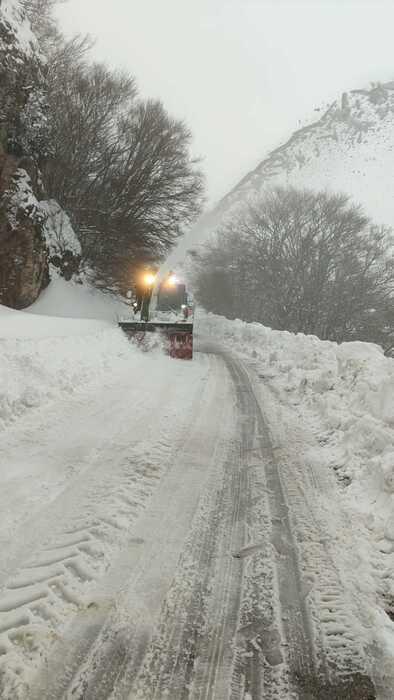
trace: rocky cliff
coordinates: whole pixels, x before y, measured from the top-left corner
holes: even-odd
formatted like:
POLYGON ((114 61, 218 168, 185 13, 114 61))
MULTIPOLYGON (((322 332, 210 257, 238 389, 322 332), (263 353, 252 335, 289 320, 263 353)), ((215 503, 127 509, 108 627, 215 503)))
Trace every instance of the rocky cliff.
POLYGON ((10 154, 0 154, 0 194, 1 198, 0 217, 0 303, 18 309, 26 307, 36 299, 43 288, 49 283, 48 252, 43 227, 44 216, 40 209, 36 194, 40 190, 36 167, 31 159, 17 157, 10 154))
POLYGON ((78 267, 80 258, 80 247, 68 219, 55 202, 47 203, 45 189, 41 181, 39 166, 50 154, 50 145, 47 132, 47 121, 45 95, 45 63, 42 58, 35 38, 18 0, 0 0, 0 303, 20 309, 32 304, 50 281, 50 262, 68 279, 78 267), (67 235, 62 234, 66 223, 67 235))

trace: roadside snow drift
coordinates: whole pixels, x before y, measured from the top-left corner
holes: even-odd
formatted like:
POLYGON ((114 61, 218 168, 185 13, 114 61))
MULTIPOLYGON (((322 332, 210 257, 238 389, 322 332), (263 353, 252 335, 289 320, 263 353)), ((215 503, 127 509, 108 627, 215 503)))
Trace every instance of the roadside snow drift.
POLYGON ((93 381, 100 381, 104 374, 113 372, 122 362, 129 362, 137 351, 115 325, 117 316, 125 306, 113 296, 103 294, 86 286, 65 281, 55 277, 47 289, 27 312, 15 311, 0 305, 0 431, 27 411, 60 398, 93 381))
POLYGON ((77 319, 62 319, 53 317, 35 316, 0 306, 0 430, 30 409, 34 408, 60 397, 65 393, 72 393, 75 389, 100 377, 123 358, 129 357, 133 350, 121 332, 107 322, 77 319))
POLYGON ((367 343, 353 342, 338 344, 328 341, 321 341, 317 337, 272 330, 256 323, 246 323, 239 320, 233 321, 209 314, 204 321, 207 331, 224 342, 239 353, 253 358, 264 370, 264 377, 273 384, 284 402, 289 403, 299 412, 307 412, 316 416, 335 440, 338 448, 332 465, 339 473, 340 478, 347 482, 363 479, 367 473, 373 472, 376 482, 386 491, 394 492, 394 360, 386 357, 379 346, 367 343))
MULTIPOLYGON (((249 365, 278 449, 286 448, 290 456, 290 471, 283 473, 286 480, 297 465, 305 474, 312 473, 319 483, 327 482, 328 488, 322 487, 319 496, 319 506, 326 523, 327 552, 333 552, 334 559, 341 573, 344 590, 351 592, 351 597, 371 634, 370 640, 371 648, 377 643, 375 678, 383 697, 392 697, 394 651, 394 359, 386 358, 379 346, 358 342, 338 344, 320 340, 316 337, 271 330, 259 324, 228 320, 218 316, 200 314, 203 334, 214 338, 245 359, 249 365), (341 525, 341 513, 346 526, 341 525)), ((308 506, 308 495, 304 495, 308 506)))
POLYGON ((54 271, 52 271, 53 278, 49 286, 42 292, 37 300, 26 310, 28 314, 53 316, 65 318, 96 319, 114 322, 121 316, 126 316, 130 312, 129 307, 115 296, 103 293, 87 284, 80 284, 73 281, 67 281, 60 277, 56 277, 54 271))

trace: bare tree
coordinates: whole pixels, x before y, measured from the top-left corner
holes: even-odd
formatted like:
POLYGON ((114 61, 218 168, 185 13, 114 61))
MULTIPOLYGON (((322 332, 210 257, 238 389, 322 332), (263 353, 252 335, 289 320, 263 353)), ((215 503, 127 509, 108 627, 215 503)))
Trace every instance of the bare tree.
POLYGON ((144 260, 157 260, 164 256, 180 234, 181 230, 198 215, 202 203, 203 181, 196 162, 190 155, 190 133, 183 123, 170 117, 160 102, 139 100, 133 76, 114 72, 101 64, 90 65, 85 59, 90 40, 79 37, 68 43, 61 41, 53 44, 49 94, 51 138, 54 144, 54 158, 48 163, 44 173, 51 195, 63 205, 71 217, 82 243, 84 260, 108 285, 116 282, 129 288, 133 266, 144 260))
POLYGON ((164 257, 181 233, 199 215, 203 198, 203 177, 190 151, 191 134, 184 123, 171 117, 159 101, 140 99, 133 75, 112 70, 103 64, 92 64, 88 57, 92 42, 89 36, 76 36, 69 40, 62 36, 53 13, 55 5, 65 0, 21 0, 23 16, 28 16, 41 49, 28 56, 19 55, 17 45, 11 53, 8 47, 13 38, 11 28, 3 25, 7 38, 0 47, 0 76, 3 87, 0 91, 3 101, 0 111, 0 151, 31 155, 40 167, 46 195, 59 202, 69 216, 82 244, 82 261, 106 286, 130 288, 134 267, 146 261, 157 262, 164 257))
POLYGON ((379 342, 393 334, 392 315, 394 288, 394 267, 390 247, 393 243, 389 229, 373 226, 360 207, 352 205, 346 195, 297 190, 290 188, 279 188, 266 193, 261 199, 249 205, 223 227, 205 251, 200 252, 195 263, 195 273, 198 297, 206 308, 234 317, 258 321, 273 328, 315 334, 324 339, 343 340, 357 337, 379 342), (213 292, 210 298, 206 290, 213 292))

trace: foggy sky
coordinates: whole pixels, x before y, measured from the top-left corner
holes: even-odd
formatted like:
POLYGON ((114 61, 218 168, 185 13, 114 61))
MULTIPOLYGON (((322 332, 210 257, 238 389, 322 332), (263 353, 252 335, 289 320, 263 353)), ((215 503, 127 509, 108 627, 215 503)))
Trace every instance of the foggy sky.
POLYGON ((346 90, 368 87, 370 82, 394 80, 394 52, 393 48, 394 0, 110 0, 70 0, 57 11, 66 34, 90 32, 97 40, 93 53, 95 59, 104 60, 114 67, 126 68, 136 77, 142 96, 162 99, 168 111, 187 122, 194 134, 193 153, 202 157, 210 200, 215 201, 222 196, 274 148, 287 139, 293 131, 321 115, 315 108, 324 107, 346 90))

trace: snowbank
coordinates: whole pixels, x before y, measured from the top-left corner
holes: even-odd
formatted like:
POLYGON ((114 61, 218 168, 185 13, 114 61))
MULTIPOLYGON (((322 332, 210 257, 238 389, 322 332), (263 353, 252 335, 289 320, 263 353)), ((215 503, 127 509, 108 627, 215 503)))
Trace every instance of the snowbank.
POLYGON ((110 373, 123 362, 129 363, 137 351, 115 325, 117 314, 125 306, 114 297, 105 295, 88 287, 56 278, 27 312, 16 311, 0 305, 0 431, 31 409, 36 408, 50 401, 57 400, 94 381, 100 382, 106 373, 110 373))
POLYGON ((33 316, 22 312, 13 311, 0 306, 0 431, 30 410, 69 394, 93 381, 100 382, 105 374, 111 372, 122 360, 129 363, 131 353, 137 352, 128 342, 122 332, 110 324, 100 321, 33 316))
POLYGON ((370 515, 377 528, 387 532, 394 530, 385 525, 393 521, 394 475, 394 359, 386 358, 379 346, 360 342, 344 343, 340 345, 311 336, 271 330, 259 324, 233 321, 209 314, 203 320, 203 326, 210 336, 220 339, 233 350, 243 355, 247 355, 256 362, 262 377, 273 388, 284 404, 288 404, 309 425, 313 425, 321 447, 321 456, 331 468, 335 470, 341 482, 347 486, 346 497, 351 499, 354 507, 370 515))
POLYGON ((130 316, 130 308, 118 298, 109 294, 105 294, 86 284, 79 284, 73 281, 66 281, 59 277, 54 277, 49 285, 41 294, 37 301, 28 308, 27 312, 36 315, 46 315, 66 318, 97 319, 116 322, 119 316, 130 316))
POLYGON ((41 338, 48 339, 54 337, 62 337, 90 335, 96 332, 111 328, 110 324, 104 321, 94 321, 81 318, 66 318, 62 319, 54 316, 42 316, 38 317, 33 314, 14 310, 0 305, 0 343, 8 339, 19 340, 31 340, 41 338))
MULTIPOLYGON (((393 687, 394 629, 394 359, 386 358, 379 346, 358 342, 339 344, 320 341, 317 337, 274 331, 257 324, 229 320, 209 314, 201 317, 200 330, 204 334, 225 344, 230 350, 244 357, 250 369, 250 375, 272 431, 273 440, 282 452, 284 462, 280 464, 287 488, 293 473, 304 473, 306 489, 297 492, 305 502, 306 512, 314 512, 310 499, 315 506, 314 516, 318 520, 321 514, 328 559, 332 557, 351 605, 360 612, 367 634, 369 647, 379 649, 374 672, 376 683, 384 689, 393 687)), ((309 534, 308 527, 299 541, 303 552, 308 551, 309 534)), ((393 697, 382 690, 382 698, 393 697)))

